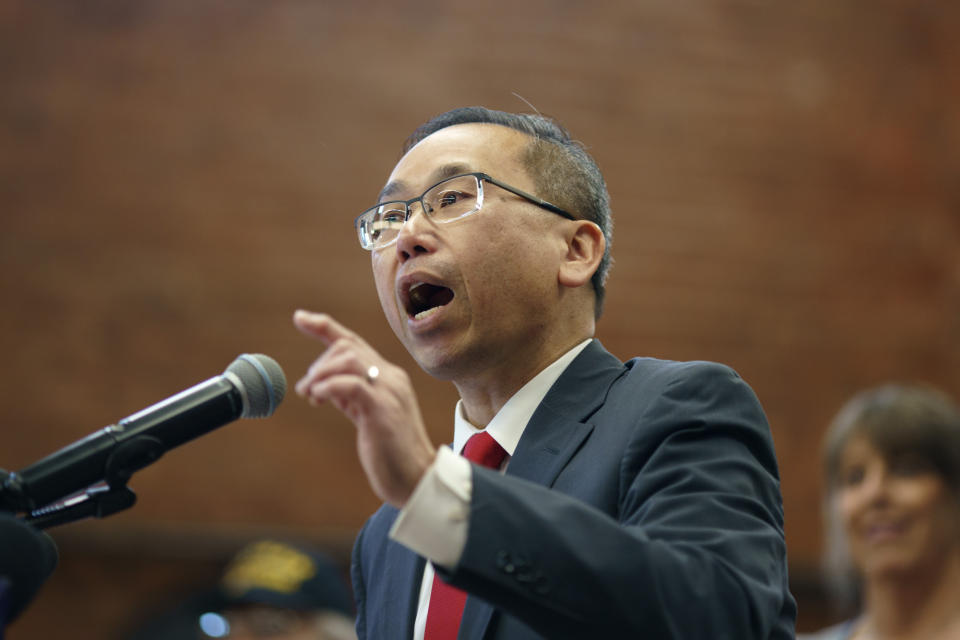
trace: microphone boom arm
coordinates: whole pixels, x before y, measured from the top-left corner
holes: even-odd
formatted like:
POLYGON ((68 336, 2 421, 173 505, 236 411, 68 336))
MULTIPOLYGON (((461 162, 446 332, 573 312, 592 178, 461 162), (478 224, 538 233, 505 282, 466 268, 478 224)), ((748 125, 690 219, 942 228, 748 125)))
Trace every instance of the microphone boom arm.
POLYGON ((86 517, 103 517, 132 506, 136 500, 135 494, 126 486, 133 473, 153 463, 169 450, 239 418, 257 418, 271 415, 286 392, 286 380, 281 367, 271 358, 262 354, 241 354, 223 373, 103 428, 17 472, 0 469, 0 511, 29 512, 22 519, 42 528, 86 517))
POLYGON ((107 486, 94 486, 79 495, 64 501, 32 512, 21 519, 39 529, 44 529, 90 517, 102 518, 132 507, 136 501, 136 494, 126 486, 115 488, 107 486))
MULTIPOLYGON (((110 452, 105 463, 104 483, 97 483, 83 491, 51 504, 33 510, 21 519, 39 529, 44 529, 89 517, 103 518, 134 506, 137 495, 126 485, 134 472, 147 466, 161 457, 166 449, 158 439, 150 436, 142 435, 118 443, 110 452)), ((21 482, 17 473, 9 473, 4 483, 7 488, 17 488, 21 482)))

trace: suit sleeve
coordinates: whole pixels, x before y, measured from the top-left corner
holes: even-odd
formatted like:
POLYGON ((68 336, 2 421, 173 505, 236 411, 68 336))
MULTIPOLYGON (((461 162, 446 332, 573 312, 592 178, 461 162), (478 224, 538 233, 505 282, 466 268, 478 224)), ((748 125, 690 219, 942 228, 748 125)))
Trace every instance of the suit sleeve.
MULTIPOLYGON (((598 474, 612 473, 618 501, 612 514, 558 491, 475 467, 468 541, 459 565, 446 575, 452 583, 486 600, 548 638, 612 637, 762 639, 787 637, 781 612, 794 606, 787 587, 786 557, 778 474, 767 421, 753 391, 729 368, 711 363, 689 363, 671 368, 667 374, 620 382, 605 404, 621 406, 595 421, 595 429, 623 429, 622 447, 597 459, 598 474)), ((585 446, 578 456, 596 452, 585 446)))

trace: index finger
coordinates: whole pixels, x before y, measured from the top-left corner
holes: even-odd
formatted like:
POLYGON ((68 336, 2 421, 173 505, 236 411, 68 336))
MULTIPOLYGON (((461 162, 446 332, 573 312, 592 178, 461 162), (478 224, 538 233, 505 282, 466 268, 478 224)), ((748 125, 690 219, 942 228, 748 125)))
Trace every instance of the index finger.
POLYGON ((356 338, 356 334, 335 320, 329 314, 306 311, 301 309, 296 311, 293 316, 294 325, 303 333, 308 336, 318 338, 328 345, 342 338, 356 338))

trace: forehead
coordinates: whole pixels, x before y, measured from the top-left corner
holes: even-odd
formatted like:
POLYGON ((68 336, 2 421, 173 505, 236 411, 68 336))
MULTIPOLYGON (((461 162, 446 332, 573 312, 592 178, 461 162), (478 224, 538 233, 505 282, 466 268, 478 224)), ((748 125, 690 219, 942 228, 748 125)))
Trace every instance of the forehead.
POLYGON ((934 462, 935 456, 931 456, 929 451, 917 443, 906 440, 887 442, 880 440, 874 435, 862 432, 853 432, 842 448, 839 463, 841 467, 853 464, 860 464, 871 461, 879 461, 887 464, 904 456, 910 456, 917 457, 928 462, 934 462))
POLYGON ((527 173, 522 166, 522 153, 532 140, 528 135, 505 126, 486 123, 469 123, 444 128, 423 139, 407 152, 397 164, 381 194, 381 199, 393 196, 416 194, 438 181, 453 175, 470 172, 485 172, 521 188, 529 186, 527 173))
POLYGON ((883 454, 865 434, 859 433, 853 433, 843 446, 840 453, 839 460, 841 466, 862 462, 867 459, 879 458, 883 458, 883 454))

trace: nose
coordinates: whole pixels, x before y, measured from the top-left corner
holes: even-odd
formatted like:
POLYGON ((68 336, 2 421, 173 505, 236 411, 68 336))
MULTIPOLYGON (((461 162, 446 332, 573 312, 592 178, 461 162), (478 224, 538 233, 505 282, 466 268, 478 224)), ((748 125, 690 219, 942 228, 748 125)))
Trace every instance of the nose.
POLYGON ((885 468, 874 468, 864 477, 863 494, 868 502, 872 504, 883 504, 889 499, 889 486, 890 476, 885 468))
POLYGON ((410 203, 409 216, 399 231, 396 242, 397 255, 400 262, 404 262, 415 256, 432 252, 436 247, 435 225, 429 219, 418 202, 410 203))

